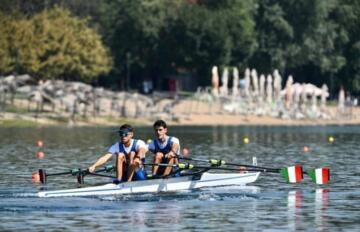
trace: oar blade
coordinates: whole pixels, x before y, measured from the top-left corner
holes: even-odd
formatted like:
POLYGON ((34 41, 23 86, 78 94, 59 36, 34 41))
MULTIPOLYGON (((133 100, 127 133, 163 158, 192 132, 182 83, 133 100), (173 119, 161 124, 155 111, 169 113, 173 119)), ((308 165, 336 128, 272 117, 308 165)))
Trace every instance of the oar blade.
POLYGON ((329 168, 325 167, 320 168, 311 170, 310 170, 307 172, 313 182, 317 184, 327 184, 329 182, 330 178, 330 172, 329 168))
POLYGON ((47 180, 47 178, 46 171, 43 169, 39 169, 38 172, 40 180, 40 181, 42 184, 46 184, 47 180))
POLYGON ((283 176, 286 181, 290 183, 300 183, 303 178, 303 173, 302 166, 300 165, 297 165, 289 167, 283 168, 280 171, 281 176, 283 176))

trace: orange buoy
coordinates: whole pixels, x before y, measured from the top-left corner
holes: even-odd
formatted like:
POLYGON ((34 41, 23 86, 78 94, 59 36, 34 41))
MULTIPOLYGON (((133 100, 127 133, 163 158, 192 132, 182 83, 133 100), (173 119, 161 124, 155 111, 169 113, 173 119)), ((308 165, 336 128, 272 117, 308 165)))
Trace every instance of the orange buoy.
POLYGON ((246 172, 247 169, 245 168, 247 167, 241 166, 239 168, 239 173, 242 173, 246 172))
POLYGON ((35 183, 40 183, 40 176, 38 172, 33 172, 32 175, 32 182, 35 183))
POLYGON ((182 154, 183 156, 187 156, 189 152, 187 148, 183 148, 182 150, 182 154))
POLYGON ((38 140, 37 143, 38 148, 39 147, 43 147, 44 146, 44 142, 42 140, 38 140))
POLYGON ((304 146, 303 149, 304 153, 307 153, 309 150, 310 149, 306 146, 304 146))
POLYGON ((40 151, 39 150, 36 154, 36 156, 39 160, 40 159, 44 158, 45 154, 44 152, 40 151))

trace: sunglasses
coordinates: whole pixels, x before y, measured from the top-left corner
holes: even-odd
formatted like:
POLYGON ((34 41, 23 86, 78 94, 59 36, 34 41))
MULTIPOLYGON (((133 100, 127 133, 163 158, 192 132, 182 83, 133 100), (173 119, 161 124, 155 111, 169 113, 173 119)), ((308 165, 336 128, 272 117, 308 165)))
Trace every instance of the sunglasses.
POLYGON ((128 136, 130 132, 126 131, 119 131, 119 135, 120 137, 124 137, 128 136))

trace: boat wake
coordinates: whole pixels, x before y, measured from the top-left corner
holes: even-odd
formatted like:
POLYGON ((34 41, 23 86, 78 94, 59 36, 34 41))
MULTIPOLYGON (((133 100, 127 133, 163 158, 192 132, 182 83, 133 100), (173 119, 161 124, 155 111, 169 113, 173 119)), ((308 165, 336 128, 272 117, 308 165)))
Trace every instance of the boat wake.
POLYGON ((105 196, 101 196, 95 197, 104 201, 117 201, 140 202, 145 202, 168 201, 187 201, 191 200, 210 201, 219 201, 223 200, 227 198, 246 199, 252 198, 259 199, 258 193, 260 192, 260 188, 253 186, 225 186, 223 187, 210 188, 206 188, 191 190, 185 190, 173 192, 147 193, 120 195, 105 196))

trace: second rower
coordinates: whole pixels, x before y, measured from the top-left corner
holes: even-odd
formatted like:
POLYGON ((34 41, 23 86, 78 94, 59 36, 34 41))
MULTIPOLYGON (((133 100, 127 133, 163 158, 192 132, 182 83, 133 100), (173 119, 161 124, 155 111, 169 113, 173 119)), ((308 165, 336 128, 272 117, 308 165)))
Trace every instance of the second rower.
POLYGON ((171 136, 167 136, 167 125, 165 121, 161 120, 157 120, 153 126, 156 138, 148 145, 148 149, 154 154, 154 165, 151 173, 155 176, 157 175, 168 176, 175 170, 169 165, 178 164, 178 155, 180 151, 180 143, 178 138, 171 136), (169 166, 167 167, 156 165, 161 163, 162 164, 168 164, 169 166))

